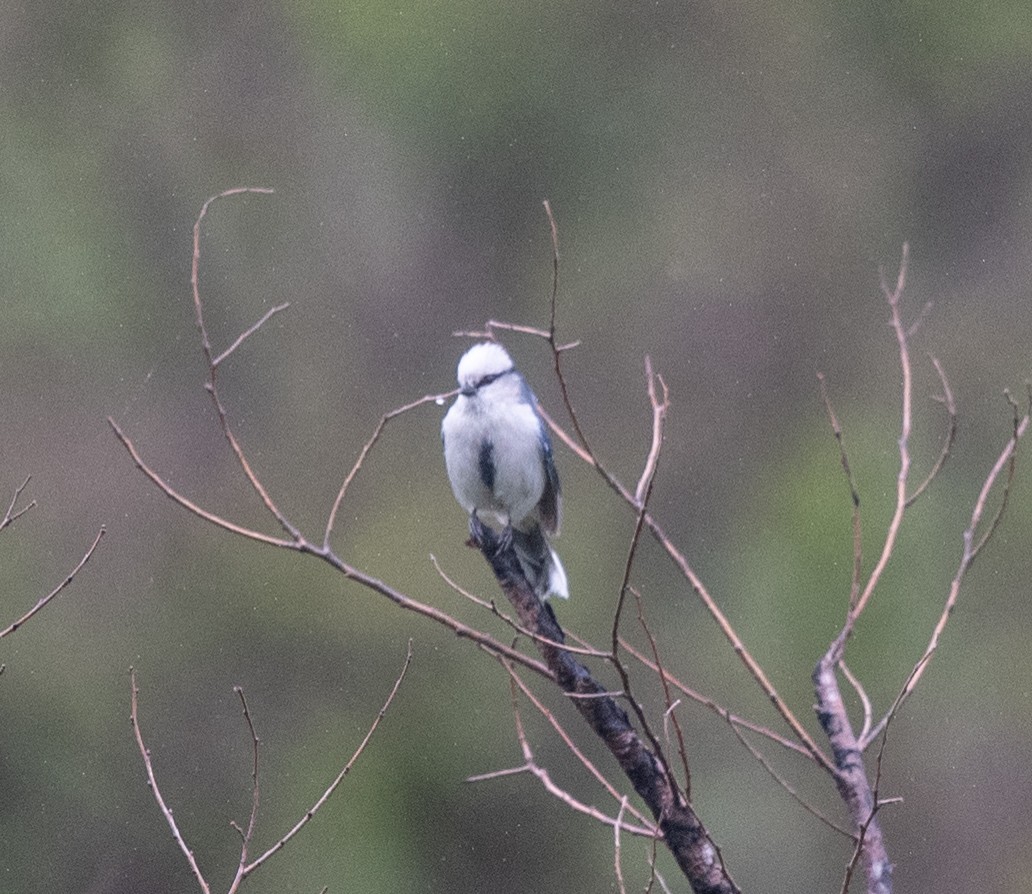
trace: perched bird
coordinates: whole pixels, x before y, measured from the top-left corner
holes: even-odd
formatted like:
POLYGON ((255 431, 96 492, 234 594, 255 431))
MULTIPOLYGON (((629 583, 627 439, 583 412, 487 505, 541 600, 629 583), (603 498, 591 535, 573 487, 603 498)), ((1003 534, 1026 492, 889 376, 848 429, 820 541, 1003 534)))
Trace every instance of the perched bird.
POLYGON ((503 525, 503 536, 511 537, 524 574, 542 601, 551 596, 568 598, 568 582, 562 565, 547 536, 559 534, 561 507, 560 485, 547 429, 536 407, 536 398, 503 347, 490 341, 471 347, 458 362, 457 377, 461 391, 443 419, 442 432, 446 468, 455 497, 471 516, 490 515, 503 525))

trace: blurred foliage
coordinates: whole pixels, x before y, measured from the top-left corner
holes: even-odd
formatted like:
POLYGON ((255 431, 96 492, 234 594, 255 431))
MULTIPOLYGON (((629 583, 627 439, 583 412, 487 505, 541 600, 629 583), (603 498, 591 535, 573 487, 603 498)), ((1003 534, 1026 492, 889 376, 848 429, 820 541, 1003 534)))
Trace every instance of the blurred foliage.
MULTIPOLYGON (((277 303, 292 302, 220 370, 233 422, 259 474, 290 517, 316 538, 345 472, 383 411, 450 386, 463 343, 451 334, 495 318, 542 326, 551 282, 551 247, 541 199, 551 199, 562 239, 559 336, 582 344, 564 357, 574 399, 596 451, 625 482, 635 482, 648 445, 642 357, 649 352, 673 400, 652 506, 792 705, 813 728, 809 671, 845 612, 851 565, 850 498, 814 376, 825 373, 862 496, 865 568, 873 567, 892 505, 897 462, 899 368, 877 271, 893 277, 904 239, 912 244, 907 319, 934 302, 915 337, 914 480, 933 463, 944 426, 926 350, 941 358, 959 400, 960 434, 942 479, 912 511, 897 554, 851 645, 851 665, 883 711, 924 646, 959 558, 961 534, 983 477, 1008 436, 1011 412, 999 394, 1029 376, 1032 197, 1032 14, 1025 3, 515 4, 450 3, 130 4, 110 2, 10 4, 0 9, 0 365, 4 386, 0 448, 8 493, 30 472, 37 508, 0 535, 4 619, 16 617, 72 568, 102 523, 109 533, 83 575, 41 616, 0 645, 0 889, 99 892, 197 890, 149 794, 128 725, 128 665, 140 675, 140 716, 166 796, 216 888, 229 881, 250 796, 248 736, 232 686, 244 686, 264 749, 258 847, 273 843, 323 791, 372 722, 413 638, 413 669, 372 744, 326 809, 247 886, 247 891, 599 891, 613 888, 610 833, 565 810, 527 777, 465 785, 466 776, 519 764, 506 676, 474 648, 297 556, 237 541, 178 510, 136 471, 104 422, 113 414, 160 473, 204 506, 273 532, 220 438, 206 395, 189 294, 191 229, 203 199, 229 186, 271 186, 277 193, 216 203, 204 227, 201 282, 218 349, 277 303)), ((1007 520, 973 570, 931 670, 890 731, 882 791, 906 800, 883 814, 901 891, 1028 889, 1030 691, 1030 473, 1020 465, 1007 520)), ((428 557, 475 591, 496 595, 485 563, 463 546, 465 522, 448 489, 439 455, 440 408, 430 405, 394 422, 354 484, 333 541, 348 559, 422 600, 509 635, 443 584, 428 557)), ((789 800, 710 713, 685 705, 697 802, 743 889, 837 891, 849 848, 789 800)), ((567 450, 557 451, 568 505, 561 547, 574 598, 557 609, 565 626, 604 643, 634 519, 567 450)), ((734 709, 775 725, 768 707, 692 594, 654 545, 644 542, 635 576, 669 668, 734 709)), ((538 717, 525 713, 532 741, 556 780, 587 801, 611 808, 538 717)), ((516 336, 508 342, 547 407, 559 416, 559 395, 542 345, 516 336)), ((831 788, 793 758, 773 753, 780 770, 827 811, 839 816, 831 788)), ((584 746, 608 768, 569 707, 537 687, 584 746)), ((623 852, 629 886, 645 885, 645 850, 634 841, 623 852)), ((642 696, 659 715, 661 695, 642 684, 642 696)), ((664 854, 661 871, 681 891, 664 854)))

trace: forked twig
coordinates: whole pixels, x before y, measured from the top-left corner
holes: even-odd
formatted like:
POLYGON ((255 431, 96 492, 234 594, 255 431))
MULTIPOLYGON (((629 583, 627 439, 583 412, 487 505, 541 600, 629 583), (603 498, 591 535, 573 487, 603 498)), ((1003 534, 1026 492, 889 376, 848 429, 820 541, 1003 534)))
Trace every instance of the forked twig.
POLYGON ((400 672, 390 692, 359 745, 345 765, 324 792, 287 833, 253 862, 242 868, 240 877, 246 877, 287 844, 312 819, 315 814, 330 798, 353 767, 366 748, 394 700, 411 664, 413 656, 411 638, 407 646, 406 655, 400 672))
POLYGON ((945 464, 950 454, 957 433, 958 417, 955 399, 944 371, 939 361, 935 356, 930 354, 930 360, 936 371, 943 389, 943 396, 937 399, 945 406, 948 416, 948 424, 946 436, 937 458, 927 476, 907 499, 907 507, 914 503, 938 476, 945 464))
POLYGON ((907 486, 911 462, 909 450, 909 442, 912 426, 912 371, 907 331, 901 317, 901 301, 908 269, 909 247, 904 243, 895 287, 890 289, 882 275, 882 291, 890 307, 892 328, 897 340, 900 367, 902 376, 901 401, 902 406, 899 442, 899 467, 897 478, 895 508, 888 526, 880 555, 861 592, 847 614, 846 621, 834 645, 836 660, 840 657, 846 641, 851 634, 857 620, 866 607, 894 551, 907 505, 907 486))
POLYGON ((4 529, 24 514, 36 506, 38 502, 34 499, 27 504, 19 509, 15 509, 20 496, 29 483, 32 476, 28 475, 23 481, 15 490, 10 503, 2 519, 0 519, 0 530, 4 529))
POLYGON ((630 588, 636 602, 639 623, 648 640, 664 695, 666 709, 664 713, 664 718, 669 718, 673 725, 677 740, 678 753, 681 759, 684 776, 683 790, 686 798, 691 801, 691 776, 687 748, 682 728, 675 711, 676 705, 680 702, 675 702, 672 696, 669 679, 661 662, 657 642, 645 618, 644 609, 644 602, 640 593, 636 588, 630 588))
POLYGON ((337 516, 348 489, 362 467, 366 458, 378 441, 385 427, 391 420, 428 403, 439 405, 457 393, 457 388, 442 394, 426 395, 390 411, 382 416, 360 451, 358 457, 345 478, 338 492, 327 520, 323 538, 323 548, 329 551, 331 537, 337 516))
MULTIPOLYGON (((524 760, 522 765, 468 777, 466 781, 470 783, 483 782, 514 775, 529 774, 535 777, 548 793, 576 812, 588 816, 605 825, 615 828, 620 827, 633 834, 655 839, 659 833, 637 810, 631 810, 643 825, 629 825, 623 821, 622 816, 627 809, 625 797, 620 795, 606 782, 611 794, 623 804, 617 818, 610 817, 598 809, 584 803, 554 782, 547 770, 537 763, 525 731, 516 693, 517 686, 527 695, 528 691, 511 666, 502 661, 510 675, 510 687, 513 715, 517 737, 524 760)), ((556 725, 550 714, 538 700, 534 699, 535 706, 556 725)), ((595 769, 587 762, 588 769, 595 769)), ((596 778, 604 779, 599 773, 596 778)), ((583 764, 587 758, 582 758, 583 764)))
POLYGON ((548 645, 562 648, 574 654, 602 659, 610 659, 611 653, 590 647, 576 647, 554 641, 534 631, 524 627, 509 615, 501 611, 494 600, 486 600, 479 597, 464 588, 444 571, 436 557, 431 553, 430 560, 438 574, 447 586, 461 596, 476 605, 489 611, 496 617, 516 632, 534 641, 548 645))
POLYGON ((1014 416, 1012 434, 984 481, 971 513, 969 523, 962 536, 963 546, 961 558, 949 588, 946 600, 926 648, 908 676, 891 708, 861 741, 865 749, 885 728, 894 714, 913 691, 936 653, 942 635, 955 609, 963 581, 972 564, 996 531, 1005 511, 1013 482, 1018 444, 1027 432, 1030 422, 1030 413, 1027 409, 1023 416, 1019 415, 1017 405, 1011 400, 1014 416), (982 535, 976 542, 976 533, 982 521, 990 494, 1006 469, 999 506, 987 524, 982 535))
MULTIPOLYGON (((242 882, 292 839, 330 798, 364 751, 398 692, 412 660, 412 643, 410 639, 402 668, 389 694, 356 750, 332 783, 286 834, 254 861, 248 862, 247 856, 255 827, 260 798, 259 779, 259 740, 242 690, 239 686, 233 688, 242 703, 242 710, 252 742, 252 805, 246 829, 241 828, 234 820, 230 824, 241 836, 241 854, 235 875, 227 894, 236 894, 242 882)), ((139 721, 138 708, 138 688, 134 669, 130 667, 131 696, 131 721, 138 749, 142 757, 152 793, 180 849, 186 858, 202 891, 210 894, 210 887, 175 820, 173 812, 166 802, 158 784, 150 751, 145 743, 139 721)))

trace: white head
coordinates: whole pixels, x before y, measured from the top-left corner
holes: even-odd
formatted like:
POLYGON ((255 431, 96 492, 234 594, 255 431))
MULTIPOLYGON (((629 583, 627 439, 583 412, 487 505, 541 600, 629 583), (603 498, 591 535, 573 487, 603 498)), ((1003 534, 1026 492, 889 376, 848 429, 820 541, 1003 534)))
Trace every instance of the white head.
POLYGON ((463 394, 472 395, 480 385, 485 384, 514 369, 513 361, 502 346, 493 342, 486 342, 472 346, 460 359, 457 369, 457 380, 463 394))

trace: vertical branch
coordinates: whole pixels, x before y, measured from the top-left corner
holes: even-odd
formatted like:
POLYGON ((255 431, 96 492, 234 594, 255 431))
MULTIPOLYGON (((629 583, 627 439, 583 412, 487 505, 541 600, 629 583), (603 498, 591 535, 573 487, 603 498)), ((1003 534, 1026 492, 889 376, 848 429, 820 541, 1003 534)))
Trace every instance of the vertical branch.
POLYGON ((204 894, 210 894, 210 888, 197 863, 194 854, 185 841, 175 821, 172 810, 168 807, 162 795, 155 776, 150 751, 145 744, 138 718, 138 690, 134 669, 130 666, 131 698, 131 722, 138 748, 142 757, 147 775, 150 789, 172 833, 174 839, 186 858, 204 894))
POLYGON ((211 204, 216 200, 246 193, 272 194, 273 190, 266 188, 241 187, 229 189, 209 198, 204 202, 193 227, 193 248, 191 268, 191 284, 196 326, 200 335, 202 350, 209 369, 209 379, 205 386, 213 403, 224 436, 252 488, 270 513, 289 536, 296 541, 301 539, 300 533, 278 508, 252 468, 237 438, 229 425, 227 411, 221 400, 217 384, 217 372, 219 365, 249 336, 253 334, 273 315, 289 305, 283 304, 273 308, 232 343, 231 347, 216 357, 213 353, 211 341, 204 318, 203 302, 200 294, 199 279, 201 226, 211 204))
POLYGON ((912 424, 912 371, 907 331, 902 321, 900 304, 906 280, 909 252, 908 244, 904 243, 896 284, 891 290, 882 278, 882 291, 889 304, 891 312, 891 325, 897 340, 902 378, 901 410, 901 428, 898 444, 900 461, 897 475, 896 502, 881 553, 862 591, 848 613, 846 622, 836 642, 836 650, 839 656, 855 625, 856 621, 867 605, 893 553, 907 505, 907 485, 910 467, 909 441, 912 424))

